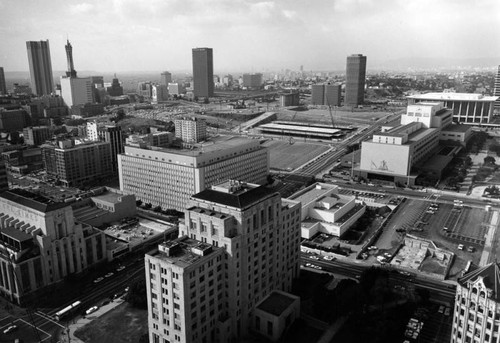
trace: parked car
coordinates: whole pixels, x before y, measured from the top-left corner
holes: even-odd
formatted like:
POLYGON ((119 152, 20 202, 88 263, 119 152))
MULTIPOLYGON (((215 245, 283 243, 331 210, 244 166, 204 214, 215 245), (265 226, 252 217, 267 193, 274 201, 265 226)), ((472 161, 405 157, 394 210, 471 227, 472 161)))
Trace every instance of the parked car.
POLYGON ((438 310, 438 313, 443 314, 445 309, 446 308, 442 305, 441 305, 438 310))
POLYGON ((85 314, 88 315, 93 313, 98 310, 98 307, 96 306, 94 306, 86 310, 85 314))
POLYGON ((444 314, 446 315, 444 316, 449 316, 450 314, 450 309, 448 306, 445 310, 444 314))
POLYGON ((459 244, 458 247, 459 250, 464 250, 464 245, 463 244, 459 244))
POLYGON ((472 246, 469 246, 467 250, 468 252, 473 253, 475 250, 476 249, 472 246))
POLYGON ((93 281, 94 283, 98 283, 104 280, 104 278, 102 277, 100 277, 98 278, 93 281))
POLYGON ((16 330, 17 330, 18 326, 17 328, 17 325, 10 325, 10 326, 6 328, 3 332, 5 334, 7 334, 16 330))

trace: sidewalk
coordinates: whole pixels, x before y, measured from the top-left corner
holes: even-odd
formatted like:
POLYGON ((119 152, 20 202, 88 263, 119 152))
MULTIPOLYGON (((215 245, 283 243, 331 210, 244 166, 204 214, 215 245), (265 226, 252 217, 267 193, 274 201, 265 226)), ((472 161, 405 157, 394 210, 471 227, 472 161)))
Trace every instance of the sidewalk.
POLYGON ((108 304, 99 308, 98 310, 88 316, 82 317, 78 317, 67 323, 66 333, 62 333, 59 338, 59 342, 86 343, 74 335, 74 334, 78 329, 83 327, 94 320, 98 319, 99 317, 118 306, 122 304, 125 301, 121 299, 116 299, 108 304), (69 329, 69 340, 67 335, 69 329))

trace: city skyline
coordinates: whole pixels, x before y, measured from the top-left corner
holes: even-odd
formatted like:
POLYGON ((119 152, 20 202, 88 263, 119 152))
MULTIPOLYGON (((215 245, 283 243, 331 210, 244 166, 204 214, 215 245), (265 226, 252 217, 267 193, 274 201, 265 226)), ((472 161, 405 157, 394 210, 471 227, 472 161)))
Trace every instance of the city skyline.
POLYGON ((500 4, 493 0, 482 1, 479 5, 463 1, 442 1, 435 3, 429 0, 419 1, 317 1, 314 7, 302 2, 278 1, 212 1, 208 3, 197 1, 170 2, 156 1, 141 3, 126 0, 110 2, 34 2, 29 6, 10 1, 0 4, 0 29, 3 33, 5 46, 9 46, 0 57, 0 63, 6 71, 28 71, 24 42, 49 39, 52 45, 53 70, 66 70, 64 45, 68 37, 74 46, 80 70, 120 72, 138 70, 189 70, 191 48, 205 46, 214 48, 214 70, 236 70, 255 72, 276 68, 298 69, 301 64, 305 70, 323 70, 342 69, 347 55, 358 53, 369 56, 372 69, 391 59, 452 58, 495 58, 500 56, 500 46, 491 43, 499 40, 498 17, 491 14, 500 12, 500 4))

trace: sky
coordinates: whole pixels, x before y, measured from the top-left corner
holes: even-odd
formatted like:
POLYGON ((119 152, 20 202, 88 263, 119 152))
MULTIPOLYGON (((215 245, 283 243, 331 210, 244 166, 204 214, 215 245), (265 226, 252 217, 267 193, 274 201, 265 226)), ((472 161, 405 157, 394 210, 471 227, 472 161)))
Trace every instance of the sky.
POLYGON ((286 69, 298 70, 302 64, 305 70, 333 70, 344 67, 346 56, 357 52, 368 56, 368 67, 398 59, 419 58, 500 58, 500 0, 233 0, 88 0, 84 1, 64 0, 0 0, 0 65, 7 71, 29 71, 25 41, 49 40, 53 70, 66 70, 65 47, 67 37, 72 44, 75 70, 108 72, 139 71, 190 71, 192 67, 191 49, 195 47, 211 47, 214 51, 214 71, 261 72, 286 69))

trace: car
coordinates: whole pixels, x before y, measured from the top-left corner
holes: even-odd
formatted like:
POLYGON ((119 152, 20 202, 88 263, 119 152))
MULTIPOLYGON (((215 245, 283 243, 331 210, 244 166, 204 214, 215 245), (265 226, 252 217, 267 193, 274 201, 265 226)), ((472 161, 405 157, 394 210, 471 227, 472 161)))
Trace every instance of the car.
POLYGON ((324 255, 323 259, 328 261, 332 261, 335 260, 335 257, 331 256, 327 256, 329 255, 325 256, 324 255))
POLYGON ((104 278, 103 277, 99 277, 92 282, 97 283, 98 283, 104 280, 104 278))
POLYGON ((106 274, 105 277, 108 278, 114 275, 114 273, 112 272, 110 272, 106 274))
POLYGON ((123 266, 120 266, 117 268, 116 269, 117 272, 124 270, 126 267, 122 265, 123 266))
POLYGON ((444 314, 446 315, 444 316, 449 316, 450 314, 450 309, 448 306, 445 310, 444 314))
POLYGON ((408 272, 404 271, 399 271, 400 274, 406 276, 410 276, 412 275, 408 272))
POLYGON ((6 328, 3 332, 5 334, 7 334, 16 330, 17 330, 18 326, 17 328, 17 325, 10 325, 10 326, 6 328))
POLYGON ((311 267, 314 266, 310 263, 306 263, 305 266, 307 267, 311 267))
POLYGON ((441 305, 438 310, 438 313, 443 314, 445 309, 446 308, 442 305, 441 305))
POLYGON ((314 255, 312 255, 311 254, 310 259, 316 260, 320 260, 318 259, 320 258, 314 255))
POLYGON ((459 250, 464 250, 464 245, 463 244, 459 244, 458 247, 459 250))
POLYGON ((469 246, 467 250, 468 252, 473 253, 475 250, 476 249, 472 246, 469 246))
POLYGON ((88 315, 93 313, 98 310, 98 307, 96 306, 92 306, 92 307, 86 310, 85 314, 88 315))

